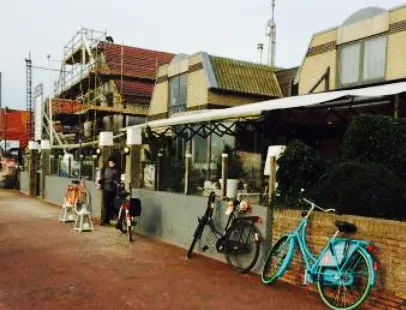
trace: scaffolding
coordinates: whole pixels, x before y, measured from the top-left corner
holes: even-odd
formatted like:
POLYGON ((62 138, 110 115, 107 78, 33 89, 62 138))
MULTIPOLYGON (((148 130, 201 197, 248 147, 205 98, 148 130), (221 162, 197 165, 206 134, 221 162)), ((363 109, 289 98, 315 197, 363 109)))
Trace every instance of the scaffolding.
POLYGON ((27 119, 26 129, 27 141, 29 141, 33 138, 34 130, 33 110, 32 97, 32 65, 31 54, 29 54, 28 58, 25 59, 26 65, 26 111, 28 112, 27 119))
MULTIPOLYGON (((155 81, 155 70, 151 70, 150 59, 158 66, 158 52, 114 44, 112 37, 108 36, 106 32, 83 28, 76 32, 64 47, 60 73, 58 79, 54 85, 54 95, 50 100, 47 119, 52 126, 58 125, 58 132, 49 129, 52 142, 52 136, 63 143, 58 145, 51 143, 53 147, 63 148, 67 145, 76 145, 94 144, 100 131, 105 129, 114 131, 126 125, 129 117, 145 118, 148 113, 150 95, 144 95, 155 81), (150 75, 146 74, 149 69, 150 75)), ((161 52, 162 63, 166 63, 165 57, 171 58, 172 54, 161 52)))
POLYGON ((94 71, 96 64, 96 60, 97 50, 99 43, 105 41, 107 36, 106 32, 99 31, 91 29, 82 28, 75 34, 69 42, 65 45, 61 68, 60 76, 54 87, 55 97, 62 97, 66 91, 76 85, 79 85, 79 87, 82 92, 81 96, 83 96, 83 88, 82 81, 90 75, 94 71))

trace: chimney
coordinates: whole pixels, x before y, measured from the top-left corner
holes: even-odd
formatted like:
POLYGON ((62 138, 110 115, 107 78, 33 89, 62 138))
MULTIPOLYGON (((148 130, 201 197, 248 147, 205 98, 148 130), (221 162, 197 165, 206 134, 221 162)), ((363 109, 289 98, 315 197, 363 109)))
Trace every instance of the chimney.
POLYGON ((262 64, 263 58, 263 50, 264 46, 263 43, 258 43, 257 47, 258 53, 258 63, 261 64, 262 64))

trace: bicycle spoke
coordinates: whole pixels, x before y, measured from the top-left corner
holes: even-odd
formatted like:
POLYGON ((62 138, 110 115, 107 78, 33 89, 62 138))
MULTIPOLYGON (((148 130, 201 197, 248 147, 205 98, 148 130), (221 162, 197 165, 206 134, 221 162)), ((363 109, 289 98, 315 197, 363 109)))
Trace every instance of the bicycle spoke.
POLYGON ((225 253, 227 261, 231 265, 240 272, 246 272, 250 270, 255 264, 258 258, 259 252, 259 244, 255 238, 255 234, 258 233, 255 229, 255 227, 247 223, 240 223, 235 226, 231 228, 226 238, 225 243, 225 253))
POLYGON ((337 273, 334 277, 340 277, 338 282, 335 286, 330 282, 324 282, 321 276, 318 285, 320 294, 322 298, 330 307, 338 309, 353 309, 363 302, 369 293, 370 289, 370 275, 371 269, 368 264, 367 258, 365 256, 360 250, 356 250, 356 252, 352 254, 352 256, 341 270, 337 270, 330 267, 320 267, 320 275, 327 272, 332 273, 337 273))

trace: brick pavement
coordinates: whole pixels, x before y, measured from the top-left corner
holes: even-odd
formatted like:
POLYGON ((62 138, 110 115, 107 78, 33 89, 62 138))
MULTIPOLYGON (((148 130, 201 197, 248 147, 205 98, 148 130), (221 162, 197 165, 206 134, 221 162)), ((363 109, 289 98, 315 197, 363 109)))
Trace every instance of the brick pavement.
POLYGON ((305 291, 280 282, 272 287, 263 286, 258 275, 238 275, 223 263, 196 255, 191 261, 184 261, 185 250, 161 242, 137 235, 133 244, 129 244, 124 236, 120 235, 114 228, 96 226, 94 233, 81 233, 73 232, 71 224, 57 223, 58 208, 49 205, 13 192, 0 191, 0 310, 19 309, 147 309, 305 309, 326 309, 317 296, 309 295, 305 291))

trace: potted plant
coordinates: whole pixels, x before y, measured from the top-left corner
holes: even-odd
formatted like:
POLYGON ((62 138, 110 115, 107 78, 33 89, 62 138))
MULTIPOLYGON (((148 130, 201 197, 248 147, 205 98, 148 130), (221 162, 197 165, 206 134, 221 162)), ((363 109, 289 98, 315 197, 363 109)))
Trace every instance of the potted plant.
MULTIPOLYGON (((240 179, 244 176, 244 171, 241 160, 239 156, 235 154, 235 152, 229 145, 225 145, 223 152, 224 154, 228 154, 227 177, 227 196, 231 198, 236 198, 238 188, 240 183, 240 179)), ((218 164, 218 170, 220 173, 220 178, 219 182, 223 188, 223 181, 221 178, 221 168, 222 170, 221 158, 218 164)))

